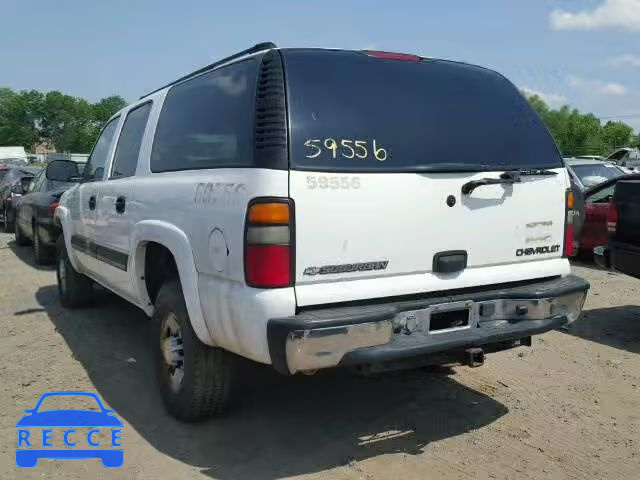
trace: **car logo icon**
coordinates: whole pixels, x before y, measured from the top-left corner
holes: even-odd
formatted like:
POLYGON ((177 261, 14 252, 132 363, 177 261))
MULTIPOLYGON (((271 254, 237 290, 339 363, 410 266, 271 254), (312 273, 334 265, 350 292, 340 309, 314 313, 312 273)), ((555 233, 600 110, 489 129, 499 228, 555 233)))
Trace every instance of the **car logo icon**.
POLYGON ((15 456, 16 466, 23 468, 34 468, 40 458, 55 459, 80 459, 99 458, 105 468, 117 468, 123 465, 124 457, 120 442, 120 435, 122 424, 111 409, 106 409, 95 393, 78 391, 57 391, 43 394, 33 409, 24 410, 26 414, 17 422, 18 432, 18 445, 15 456), (42 402, 51 397, 63 397, 65 402, 76 397, 88 397, 96 401, 99 411, 86 409, 71 408, 48 410, 42 408, 42 402), (63 429, 64 433, 60 436, 66 448, 53 448, 53 428, 63 429), (107 430, 110 448, 104 448, 104 440, 98 441, 97 436, 107 430), (75 428, 86 428, 90 428, 86 435, 79 433, 75 428), (85 441, 87 448, 83 448, 85 441))

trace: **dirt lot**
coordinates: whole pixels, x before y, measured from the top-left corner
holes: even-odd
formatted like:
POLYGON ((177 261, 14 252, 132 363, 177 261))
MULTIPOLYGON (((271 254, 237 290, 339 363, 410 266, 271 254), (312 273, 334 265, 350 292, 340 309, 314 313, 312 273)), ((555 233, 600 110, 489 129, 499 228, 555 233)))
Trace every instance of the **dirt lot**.
POLYGON ((0 479, 23 478, 167 478, 266 479, 292 477, 346 479, 529 479, 598 478, 637 479, 640 474, 640 312, 640 281, 596 270, 587 264, 574 269, 593 284, 584 315, 568 332, 554 331, 534 339, 534 346, 491 355, 483 368, 404 372, 372 380, 337 371, 306 377, 283 378, 262 367, 246 368, 243 386, 228 417, 195 425, 184 425, 166 416, 156 391, 150 361, 148 322, 142 313, 110 294, 101 291, 95 308, 77 312, 63 310, 58 302, 53 269, 34 267, 30 247, 15 247, 12 236, 0 234, 0 479), (18 437, 15 424, 26 408, 32 408, 42 392, 56 390, 83 390, 97 392, 123 422, 124 467, 107 471, 98 460, 41 460, 33 470, 19 470, 13 460, 18 437))

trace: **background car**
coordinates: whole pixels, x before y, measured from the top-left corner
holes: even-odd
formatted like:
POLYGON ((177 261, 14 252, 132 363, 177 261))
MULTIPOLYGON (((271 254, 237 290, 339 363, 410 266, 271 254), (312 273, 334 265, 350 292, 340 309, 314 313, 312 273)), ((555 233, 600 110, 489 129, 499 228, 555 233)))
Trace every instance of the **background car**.
POLYGON ((0 212, 5 231, 9 233, 13 232, 15 217, 15 212, 14 208, 16 199, 26 192, 32 179, 37 172, 41 170, 40 168, 28 167, 19 167, 13 166, 5 174, 0 182, 0 212))
POLYGON ((626 172, 614 163, 595 160, 572 158, 565 158, 565 163, 572 180, 582 191, 606 181, 626 174, 626 172))
MULTIPOLYGON (((59 162, 52 162, 47 169, 40 172, 33 179, 26 194, 21 197, 16 203, 15 228, 16 243, 23 246, 33 242, 36 263, 42 264, 50 262, 53 258, 55 243, 60 233, 60 228, 55 222, 53 216, 55 209, 62 194, 73 185, 73 181, 64 182, 47 178, 47 172, 49 168, 58 166, 59 162)), ((64 166, 67 178, 78 181, 85 163, 79 162, 65 161, 64 166)))
POLYGON ((614 190, 617 183, 621 180, 636 180, 640 179, 640 174, 633 175, 625 175, 608 180, 591 188, 587 189, 584 193, 584 198, 585 206, 584 210, 585 216, 579 239, 578 253, 583 257, 587 258, 592 258, 594 248, 602 245, 606 245, 608 237, 607 222, 610 201, 613 197, 614 190))
POLYGON ((2 158, 0 161, 0 182, 8 172, 17 166, 20 167, 24 167, 25 163, 22 159, 18 158, 2 158))
POLYGON ((616 182, 610 197, 610 201, 608 205, 606 222, 608 235, 605 242, 593 249, 596 263, 603 268, 612 269, 636 278, 640 278, 640 238, 638 234, 640 230, 640 176, 636 175, 616 182))
POLYGON ((580 155, 573 157, 577 159, 597 160, 601 161, 605 159, 605 157, 598 155, 580 155))
POLYGON ((640 150, 636 148, 624 147, 618 149, 609 155, 606 159, 606 161, 612 162, 622 167, 631 168, 636 169, 640 167, 640 150))
MULTIPOLYGON (((37 174, 32 181, 26 194, 21 197, 16 203, 15 210, 15 236, 17 245, 26 245, 32 242, 36 263, 43 264, 49 263, 53 260, 56 242, 61 230, 54 220, 54 213, 61 195, 69 188, 74 185, 73 181, 64 182, 47 178, 47 172, 51 168, 59 167, 60 162, 51 162, 48 167, 37 174)), ((64 161, 63 165, 68 179, 79 180, 85 163, 69 161, 64 161)))

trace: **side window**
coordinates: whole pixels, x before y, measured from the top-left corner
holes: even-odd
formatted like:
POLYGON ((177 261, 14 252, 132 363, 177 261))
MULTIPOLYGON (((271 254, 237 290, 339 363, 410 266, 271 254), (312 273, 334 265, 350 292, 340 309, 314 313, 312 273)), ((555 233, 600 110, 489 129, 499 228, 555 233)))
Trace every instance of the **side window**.
POLYGON ((615 184, 610 186, 602 189, 594 193, 587 198, 586 203, 608 203, 614 192, 615 184))
POLYGON ((134 176, 137 165, 139 152, 148 118, 151 108, 151 102, 148 102, 130 111, 127 116, 121 131, 115 153, 111 178, 118 178, 134 176))
POLYGON ((152 172, 231 167, 245 167, 253 165, 253 123, 257 68, 255 59, 250 59, 217 69, 172 87, 166 96, 156 129, 150 164, 152 172))
POLYGON ((40 190, 40 186, 43 182, 42 178, 45 178, 45 171, 44 169, 36 175, 32 181, 29 186, 28 193, 31 193, 40 190))
POLYGON ((96 143, 84 169, 83 176, 83 182, 90 182, 102 180, 105 166, 111 145, 118 122, 119 117, 116 117, 107 124, 102 131, 96 143))
POLYGON ((46 174, 43 173, 37 180, 37 186, 36 184, 35 190, 41 192, 47 191, 47 185, 51 182, 46 178, 46 174))

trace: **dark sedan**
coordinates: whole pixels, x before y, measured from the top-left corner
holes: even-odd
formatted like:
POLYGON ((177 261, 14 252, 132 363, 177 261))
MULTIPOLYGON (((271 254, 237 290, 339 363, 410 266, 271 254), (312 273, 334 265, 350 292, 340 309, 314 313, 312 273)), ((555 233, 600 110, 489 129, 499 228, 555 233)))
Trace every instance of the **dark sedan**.
POLYGON ((56 242, 61 230, 54 220, 54 212, 63 193, 74 184, 75 177, 79 177, 84 166, 82 163, 64 162, 70 168, 68 176, 71 181, 66 182, 47 179, 47 170, 42 170, 33 180, 26 194, 21 197, 17 203, 16 208, 15 237, 17 245, 24 245, 33 244, 36 263, 41 264, 52 263, 54 255, 56 242))
POLYGON ((0 215, 6 232, 12 232, 14 227, 15 213, 15 204, 18 198, 26 192, 34 175, 40 171, 38 168, 9 165, 2 170, 5 172, 0 181, 0 215))

